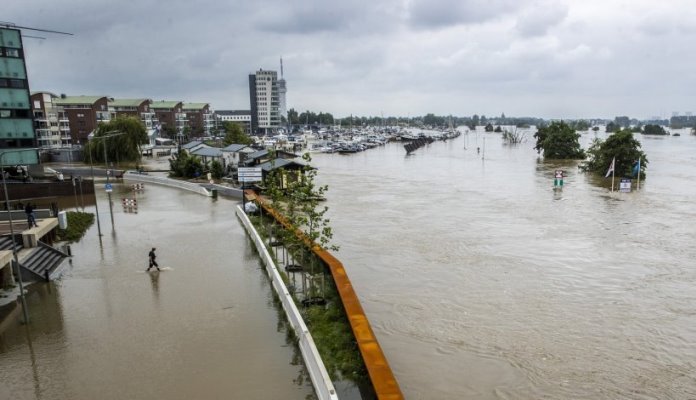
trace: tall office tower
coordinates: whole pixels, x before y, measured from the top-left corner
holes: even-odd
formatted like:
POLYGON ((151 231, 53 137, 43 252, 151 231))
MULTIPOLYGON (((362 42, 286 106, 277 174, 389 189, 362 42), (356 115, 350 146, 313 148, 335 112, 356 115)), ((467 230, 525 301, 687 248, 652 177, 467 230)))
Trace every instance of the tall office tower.
POLYGON ((37 165, 39 161, 36 149, 36 140, 30 101, 30 95, 28 79, 20 30, 12 27, 12 25, 0 24, 0 160, 3 165, 37 165))
POLYGON ((287 119, 287 110, 286 95, 287 91, 286 82, 284 78, 283 69, 283 62, 281 57, 280 62, 280 79, 278 82, 279 104, 279 116, 287 119))
POLYGON ((252 133, 261 134, 268 134, 274 132, 280 126, 279 107, 278 84, 277 75, 277 71, 266 71, 261 69, 254 74, 249 74, 250 103, 252 123, 252 133))

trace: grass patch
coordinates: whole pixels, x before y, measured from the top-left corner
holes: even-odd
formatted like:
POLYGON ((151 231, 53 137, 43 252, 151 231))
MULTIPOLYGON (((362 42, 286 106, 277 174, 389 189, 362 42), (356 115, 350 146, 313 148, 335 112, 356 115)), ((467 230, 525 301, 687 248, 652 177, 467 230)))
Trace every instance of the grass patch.
POLYGON ((57 229, 57 236, 59 241, 67 241, 71 243, 79 241, 88 229, 94 222, 94 214, 76 211, 70 211, 65 214, 67 214, 68 228, 64 230, 62 229, 57 229))

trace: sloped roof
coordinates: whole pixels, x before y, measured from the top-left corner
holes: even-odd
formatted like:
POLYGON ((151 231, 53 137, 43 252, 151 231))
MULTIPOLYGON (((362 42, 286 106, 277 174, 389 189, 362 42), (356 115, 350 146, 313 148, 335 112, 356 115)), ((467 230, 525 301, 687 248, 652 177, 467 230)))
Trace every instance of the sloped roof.
POLYGON ((187 110, 201 110, 207 106, 208 106, 208 103, 186 103, 182 105, 182 109, 187 110))
POLYGON ((86 104, 93 105, 99 100, 106 97, 104 96, 70 96, 63 98, 56 98, 53 102, 57 105, 79 105, 86 104))
POLYGON ((184 149, 188 150, 197 146, 202 145, 203 145, 203 142, 201 141, 193 141, 180 146, 184 149))
POLYGON ((240 144, 231 144, 223 148, 222 151, 229 152, 237 152, 244 148, 248 147, 248 145, 240 144))
POLYGON ((248 154, 247 156, 247 160, 251 160, 262 157, 268 155, 269 151, 266 149, 262 150, 261 150, 248 154))
POLYGON ((142 98, 140 99, 114 99, 108 102, 109 105, 115 107, 136 107, 140 106, 143 102, 147 102, 149 99, 142 98))
POLYGON ((202 147, 200 148, 195 150, 190 153, 193 155, 205 157, 220 157, 222 156, 222 152, 220 148, 214 147, 202 147))
POLYGON ((154 101, 150 104, 150 108, 155 109, 167 109, 174 108, 180 104, 182 103, 179 101, 154 101))
POLYGON ((263 163, 258 166, 265 172, 269 172, 273 170, 281 168, 285 168, 289 166, 295 166, 301 168, 307 167, 306 163, 294 160, 285 159, 277 158, 275 160, 263 163))

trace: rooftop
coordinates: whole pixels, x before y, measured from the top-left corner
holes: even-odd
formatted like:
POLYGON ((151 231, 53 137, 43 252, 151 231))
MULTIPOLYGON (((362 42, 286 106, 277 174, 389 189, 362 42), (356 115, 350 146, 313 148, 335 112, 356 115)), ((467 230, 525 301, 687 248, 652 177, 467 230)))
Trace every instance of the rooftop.
POLYGON ((111 106, 116 107, 137 107, 141 105, 145 102, 149 101, 149 99, 142 98, 140 99, 115 99, 111 100, 108 104, 111 106))
POLYGON ((181 102, 179 101, 166 101, 162 100, 164 101, 154 101, 150 104, 150 108, 153 109, 169 109, 174 108, 181 104, 181 102))
POLYGON ((182 109, 187 110, 201 110, 210 105, 207 103, 187 103, 183 104, 182 109))
POLYGON ((54 103, 58 105, 77 105, 88 104, 93 105, 99 100, 105 98, 105 96, 68 96, 66 97, 56 98, 54 103))

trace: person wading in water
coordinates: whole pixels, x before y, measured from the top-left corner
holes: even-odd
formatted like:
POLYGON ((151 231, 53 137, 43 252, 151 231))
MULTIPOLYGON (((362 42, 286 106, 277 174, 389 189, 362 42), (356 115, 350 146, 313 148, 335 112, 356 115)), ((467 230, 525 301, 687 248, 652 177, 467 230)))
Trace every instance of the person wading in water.
POLYGON ((157 268, 158 271, 160 271, 159 267, 156 261, 156 256, 155 252, 156 248, 153 247, 149 253, 149 266, 146 271, 146 272, 150 270, 153 266, 157 268))

